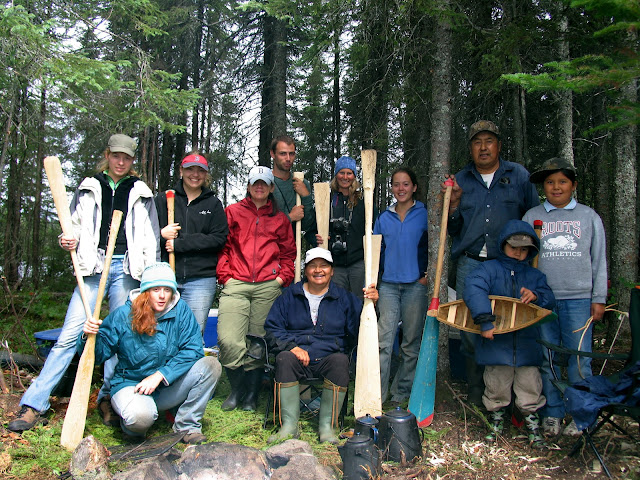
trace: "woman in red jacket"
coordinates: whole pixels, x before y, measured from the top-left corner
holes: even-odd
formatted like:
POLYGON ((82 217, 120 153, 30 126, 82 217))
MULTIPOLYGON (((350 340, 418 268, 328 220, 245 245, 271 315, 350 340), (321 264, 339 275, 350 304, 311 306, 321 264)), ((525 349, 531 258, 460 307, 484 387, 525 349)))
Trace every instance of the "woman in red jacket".
POLYGON ((220 350, 220 360, 226 371, 233 391, 222 405, 222 410, 234 410, 241 400, 243 410, 251 411, 255 410, 263 373, 262 362, 246 356, 247 348, 246 333, 265 335, 264 322, 272 304, 281 292, 281 287, 289 285, 293 281, 296 250, 291 225, 285 214, 279 211, 273 197, 274 179, 270 169, 261 165, 251 168, 248 181, 247 196, 241 201, 226 208, 229 230, 228 241, 219 255, 217 273, 219 282, 224 285, 219 302, 218 323, 218 343, 220 350))

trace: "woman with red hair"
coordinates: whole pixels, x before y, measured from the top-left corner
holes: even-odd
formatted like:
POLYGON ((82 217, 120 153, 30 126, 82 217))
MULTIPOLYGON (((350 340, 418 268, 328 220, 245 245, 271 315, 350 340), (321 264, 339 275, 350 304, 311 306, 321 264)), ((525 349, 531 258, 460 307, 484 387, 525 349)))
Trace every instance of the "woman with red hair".
MULTIPOLYGON (((202 433, 201 420, 221 373, 221 367, 216 357, 204 357, 199 327, 188 305, 180 298, 174 273, 168 263, 157 263, 146 268, 142 275, 140 288, 131 291, 129 300, 124 305, 108 315, 103 321, 88 318, 83 329, 85 334, 97 334, 95 352, 97 364, 117 353, 119 360, 111 385, 111 404, 121 418, 120 424, 124 433, 130 437, 142 439, 158 417, 158 411, 177 407, 173 429, 177 432, 184 433, 183 442, 190 444, 202 443, 207 439, 202 433)), ((78 342, 78 350, 82 351, 86 337, 83 333, 78 342)))

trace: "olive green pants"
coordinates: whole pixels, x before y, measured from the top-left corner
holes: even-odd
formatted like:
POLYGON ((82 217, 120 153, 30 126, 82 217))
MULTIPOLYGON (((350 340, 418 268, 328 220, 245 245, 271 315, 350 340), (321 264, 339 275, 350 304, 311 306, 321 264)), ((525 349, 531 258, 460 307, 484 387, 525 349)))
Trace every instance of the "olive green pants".
POLYGON ((230 279, 224 286, 220 296, 218 312, 218 345, 220 349, 220 361, 223 366, 230 369, 242 368, 247 371, 259 368, 263 365, 263 361, 246 357, 247 347, 246 333, 264 336, 265 332, 264 325, 267 315, 274 301, 281 293, 281 287, 276 280, 254 283, 230 279))

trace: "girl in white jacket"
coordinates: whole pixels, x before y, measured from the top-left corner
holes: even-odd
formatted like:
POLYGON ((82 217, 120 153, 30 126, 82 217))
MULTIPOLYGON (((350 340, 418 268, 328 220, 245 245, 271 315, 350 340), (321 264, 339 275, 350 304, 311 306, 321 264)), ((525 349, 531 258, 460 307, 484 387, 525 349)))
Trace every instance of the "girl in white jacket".
MULTIPOLYGON (((103 161, 98 166, 98 173, 93 177, 85 178, 76 191, 71 206, 73 236, 60 236, 59 242, 62 248, 69 251, 76 249, 81 272, 84 278, 86 296, 92 309, 96 305, 99 281, 103 268, 111 216, 114 209, 123 211, 123 220, 118 233, 105 291, 108 297, 110 312, 124 304, 128 297, 130 290, 139 287, 139 280, 145 267, 160 259, 158 221, 152 193, 145 183, 136 176, 133 166, 137 144, 135 140, 123 134, 115 134, 110 137, 103 161)), ((41 373, 24 394, 20 403, 21 409, 16 418, 9 425, 9 429, 16 431, 28 430, 38 423, 48 422, 41 415, 50 408, 49 396, 66 371, 74 355, 76 340, 81 333, 86 316, 79 290, 77 286, 72 296, 61 332, 56 343, 50 352, 41 373)), ((105 424, 114 426, 119 425, 118 416, 113 412, 109 398, 109 383, 118 360, 114 357, 105 363, 105 383, 98 396, 99 411, 105 424)))

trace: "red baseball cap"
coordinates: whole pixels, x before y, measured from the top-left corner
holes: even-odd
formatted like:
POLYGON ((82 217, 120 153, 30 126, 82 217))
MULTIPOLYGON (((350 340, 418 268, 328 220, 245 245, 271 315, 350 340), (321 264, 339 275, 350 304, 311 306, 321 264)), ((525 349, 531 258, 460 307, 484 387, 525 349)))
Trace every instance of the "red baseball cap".
POLYGON ((208 172, 209 168, 208 163, 205 157, 201 155, 190 154, 182 160, 181 165, 184 169, 193 166, 198 166, 202 168, 208 172))

